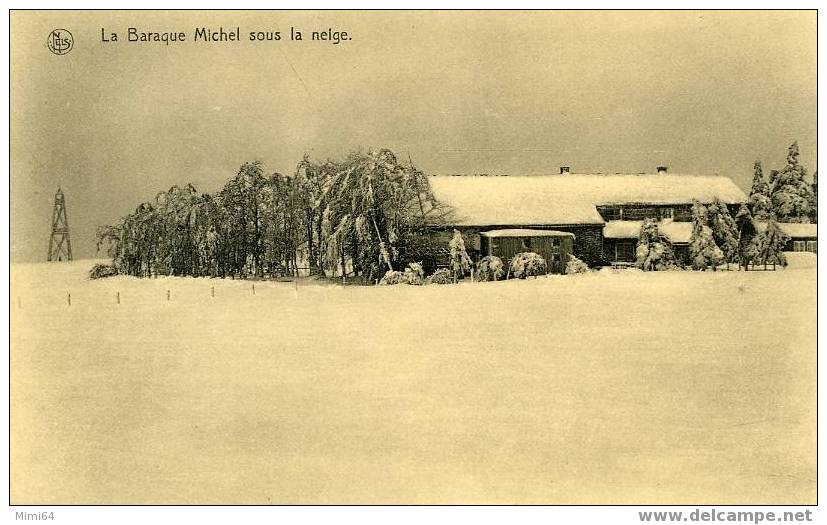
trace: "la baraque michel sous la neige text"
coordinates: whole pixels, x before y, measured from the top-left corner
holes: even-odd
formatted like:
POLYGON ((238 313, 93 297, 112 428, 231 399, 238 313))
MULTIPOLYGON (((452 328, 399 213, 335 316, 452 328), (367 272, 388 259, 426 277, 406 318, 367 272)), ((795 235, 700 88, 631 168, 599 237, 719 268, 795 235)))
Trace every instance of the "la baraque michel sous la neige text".
POLYGON ((196 28, 190 32, 180 31, 145 31, 129 26, 126 31, 115 31, 100 27, 100 40, 103 44, 124 42, 133 43, 172 45, 191 42, 198 43, 215 43, 248 41, 252 42, 305 41, 327 42, 335 45, 353 39, 347 31, 341 31, 329 28, 323 30, 305 31, 291 26, 289 36, 280 30, 256 30, 242 31, 240 26, 226 29, 222 26, 216 29, 204 27, 196 28))

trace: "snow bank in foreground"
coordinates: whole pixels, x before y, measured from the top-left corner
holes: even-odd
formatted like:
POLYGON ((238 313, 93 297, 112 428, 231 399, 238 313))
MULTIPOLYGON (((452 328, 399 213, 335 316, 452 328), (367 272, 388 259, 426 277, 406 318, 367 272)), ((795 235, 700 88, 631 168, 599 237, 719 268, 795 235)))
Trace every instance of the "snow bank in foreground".
POLYGON ((785 252, 788 264, 788 269, 813 269, 817 267, 817 255, 809 252, 785 252))
POLYGON ((11 342, 11 456, 31 467, 11 469, 11 500, 50 503, 648 503, 812 504, 815 500, 816 297, 814 268, 771 272, 605 272, 512 281, 436 286, 363 287, 185 278, 87 280, 90 262, 12 267, 11 342))

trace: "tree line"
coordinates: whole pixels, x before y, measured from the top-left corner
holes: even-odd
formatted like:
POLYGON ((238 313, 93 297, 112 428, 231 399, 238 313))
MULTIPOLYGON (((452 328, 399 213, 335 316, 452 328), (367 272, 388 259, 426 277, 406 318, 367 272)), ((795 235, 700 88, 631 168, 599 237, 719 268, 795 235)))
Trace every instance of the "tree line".
POLYGON ((783 253, 784 248, 789 238, 781 229, 777 221, 771 216, 760 231, 756 227, 756 223, 748 206, 741 204, 734 218, 726 206, 717 200, 706 206, 696 202, 693 206, 693 229, 689 245, 690 262, 693 268, 703 270, 710 268, 715 269, 722 264, 737 264, 745 269, 752 265, 778 264, 786 267, 786 259, 783 253))
MULTIPOLYGON (((748 206, 742 203, 734 217, 727 205, 716 199, 707 205, 694 200, 692 207, 692 230, 688 245, 688 265, 695 270, 715 270, 721 265, 736 264, 740 268, 748 269, 750 265, 787 265, 783 250, 789 238, 772 216, 759 231, 748 206)), ((649 271, 676 269, 680 265, 671 246, 659 232, 658 222, 646 218, 641 227, 636 253, 636 263, 639 268, 649 271)))
POLYGON ((314 161, 306 154, 291 175, 266 174, 260 161, 244 163, 233 177, 215 194, 201 193, 191 184, 161 192, 116 223, 99 228, 97 233, 98 249, 105 249, 118 273, 142 277, 165 275, 245 278, 297 274, 302 268, 313 274, 351 274, 373 281, 394 268, 404 268, 408 263, 434 257, 432 244, 428 242, 427 225, 443 224, 450 210, 435 199, 426 175, 409 161, 404 163, 389 149, 353 152, 338 160, 314 161))

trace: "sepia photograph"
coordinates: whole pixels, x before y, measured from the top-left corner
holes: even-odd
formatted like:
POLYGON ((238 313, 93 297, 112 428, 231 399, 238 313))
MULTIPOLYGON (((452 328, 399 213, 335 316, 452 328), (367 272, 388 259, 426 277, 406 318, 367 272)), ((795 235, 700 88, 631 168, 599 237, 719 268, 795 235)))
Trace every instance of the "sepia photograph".
MULTIPOLYGON (((11 10, 9 14, 9 331, 9 502, 10 506, 176 505, 365 505, 720 506, 712 521, 724 521, 728 506, 784 506, 773 521, 806 521, 817 501, 817 10, 515 10, 11 10)), ((686 513, 639 515, 639 521, 698 521, 686 513)))

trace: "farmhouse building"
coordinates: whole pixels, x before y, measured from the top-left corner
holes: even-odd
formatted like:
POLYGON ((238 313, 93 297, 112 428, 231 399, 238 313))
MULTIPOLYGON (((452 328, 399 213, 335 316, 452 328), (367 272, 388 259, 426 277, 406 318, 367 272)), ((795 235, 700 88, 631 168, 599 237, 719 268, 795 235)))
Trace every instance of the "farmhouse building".
POLYGON ((708 205, 716 198, 727 205, 734 217, 740 205, 746 202, 747 196, 730 178, 721 176, 688 175, 668 173, 666 167, 659 167, 656 174, 575 174, 562 167, 559 175, 535 176, 434 176, 429 179, 436 198, 454 208, 448 228, 457 228, 462 232, 470 255, 475 259, 490 254, 509 257, 519 242, 522 252, 535 245, 552 247, 551 241, 562 234, 568 234, 572 253, 592 267, 619 261, 634 261, 636 244, 642 221, 647 218, 658 220, 660 233, 673 247, 678 257, 686 257, 692 230, 691 211, 693 199, 708 205), (551 236, 542 231, 554 231, 551 236), (506 234, 510 240, 501 240, 506 234))

